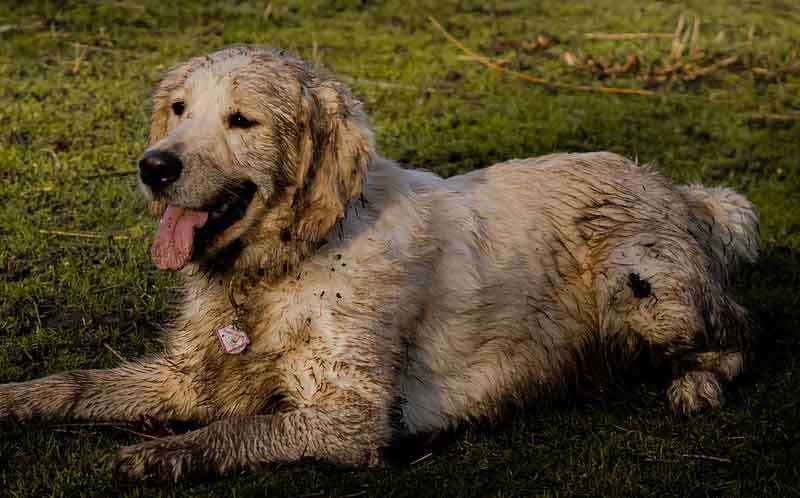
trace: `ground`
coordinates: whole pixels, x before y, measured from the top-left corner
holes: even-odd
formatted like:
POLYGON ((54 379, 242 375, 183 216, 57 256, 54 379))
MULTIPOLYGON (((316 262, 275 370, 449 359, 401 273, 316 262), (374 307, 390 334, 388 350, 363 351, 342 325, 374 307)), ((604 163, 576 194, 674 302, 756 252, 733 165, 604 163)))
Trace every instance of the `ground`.
POLYGON ((0 434, 0 495, 15 496, 430 496, 800 496, 800 382, 800 167, 799 3, 783 0, 660 2, 632 0, 498 2, 313 2, 184 3, 130 0, 45 3, 31 0, 0 11, 0 382, 25 380, 66 369, 109 366, 158 348, 159 325, 167 318, 176 279, 156 272, 146 253, 154 227, 130 175, 145 144, 150 92, 163 70, 182 59, 234 43, 255 43, 283 47, 340 76, 366 104, 382 155, 448 176, 506 159, 563 151, 611 150, 653 165, 677 181, 726 185, 744 192, 761 210, 764 251, 758 264, 747 269, 738 293, 763 331, 758 367, 738 384, 721 410, 686 419, 672 415, 665 402, 664 385, 634 383, 607 396, 514 414, 502 427, 466 426, 420 454, 421 460, 380 469, 347 469, 314 463, 274 466, 228 478, 164 488, 118 487, 106 466, 116 449, 164 429, 64 424, 47 428, 14 428, 0 434), (489 69, 471 60, 428 21, 433 14, 449 33, 502 67, 557 83, 540 85, 489 69), (563 85, 603 85, 647 90, 649 95, 611 94, 567 88, 563 85), (634 39, 608 40, 605 33, 650 33, 634 39), (672 33, 682 15, 685 22, 677 40, 652 33, 672 33))

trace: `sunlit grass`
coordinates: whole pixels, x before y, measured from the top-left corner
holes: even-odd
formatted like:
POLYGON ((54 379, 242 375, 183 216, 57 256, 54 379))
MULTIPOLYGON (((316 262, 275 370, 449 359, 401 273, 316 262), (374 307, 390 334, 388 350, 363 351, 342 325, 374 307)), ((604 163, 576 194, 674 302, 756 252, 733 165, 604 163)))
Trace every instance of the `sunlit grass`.
POLYGON ((765 251, 760 264, 748 270, 740 295, 766 334, 761 368, 742 382, 721 411, 686 420, 671 416, 663 400, 663 386, 645 386, 607 400, 536 410, 514 416, 502 428, 465 427, 418 464, 376 470, 335 468, 315 463, 277 467, 213 482, 159 489, 128 487, 118 493, 105 465, 115 449, 138 439, 127 432, 107 427, 14 428, 0 433, 0 496, 149 496, 268 495, 287 496, 379 496, 426 495, 449 496, 788 496, 800 494, 798 431, 800 289, 800 81, 796 73, 761 74, 752 67, 776 70, 786 66, 800 46, 800 8, 789 2, 706 1, 689 8, 676 3, 628 0, 512 2, 329 2, 270 2, 253 2, 216 4, 123 1, 24 4, 0 11, 0 381, 19 381, 70 368, 109 367, 117 362, 114 351, 129 358, 158 348, 158 325, 167 319, 174 278, 155 272, 146 254, 153 227, 130 173, 145 143, 149 93, 161 72, 182 59, 234 43, 257 43, 283 47, 340 76, 366 104, 381 154, 449 176, 506 159, 563 151, 612 150, 654 165, 677 180, 729 185, 746 193, 760 208, 765 251), (672 32, 679 16, 702 19, 699 45, 709 62, 736 54, 743 62, 694 81, 647 82, 636 71, 604 80, 602 84, 651 89, 653 97, 618 96, 547 89, 493 72, 470 60, 432 28, 426 16, 432 15, 469 47, 527 74, 572 84, 598 85, 590 68, 565 64, 564 54, 622 61, 631 54, 657 69, 669 63, 670 38, 618 41, 587 39, 585 33, 672 32), (532 41, 542 33, 556 42, 542 50, 496 49, 498 40, 532 41), (53 230, 102 235, 102 239, 57 235, 53 230))

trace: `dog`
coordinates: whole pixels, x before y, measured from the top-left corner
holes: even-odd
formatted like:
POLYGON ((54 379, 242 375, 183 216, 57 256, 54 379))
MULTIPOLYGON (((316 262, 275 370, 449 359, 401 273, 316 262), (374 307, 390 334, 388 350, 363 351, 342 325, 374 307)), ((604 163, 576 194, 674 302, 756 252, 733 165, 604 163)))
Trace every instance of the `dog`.
POLYGON ((465 421, 496 420, 513 407, 523 407, 569 394, 573 380, 600 354, 605 369, 621 369, 645 352, 671 376, 666 392, 669 405, 680 415, 721 406, 724 388, 751 360, 755 335, 745 310, 730 296, 737 267, 758 257, 758 215, 748 199, 730 189, 675 185, 652 169, 611 153, 556 154, 507 162, 445 180, 427 171, 405 169, 379 155, 360 104, 341 83, 282 51, 243 45, 192 59, 169 70, 155 93, 148 146, 139 164, 140 186, 159 221, 150 254, 158 269, 181 273, 183 302, 164 336, 164 352, 110 369, 71 371, 27 382, 0 385, 0 420, 177 420, 203 423, 200 429, 123 448, 111 464, 121 479, 175 481, 197 474, 224 474, 240 468, 309 458, 349 465, 380 465, 383 449, 402 436, 439 432, 465 421))

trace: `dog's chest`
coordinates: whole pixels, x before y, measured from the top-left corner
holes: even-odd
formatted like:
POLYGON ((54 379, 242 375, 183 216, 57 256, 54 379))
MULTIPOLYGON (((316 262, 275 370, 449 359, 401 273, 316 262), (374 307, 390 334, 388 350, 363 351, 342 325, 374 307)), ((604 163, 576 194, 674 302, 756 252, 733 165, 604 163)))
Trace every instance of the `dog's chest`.
POLYGON ((214 418, 273 412, 292 406, 313 404, 323 394, 342 367, 337 341, 331 321, 336 313, 337 302, 343 299, 342 281, 333 283, 328 276, 324 281, 309 274, 306 281, 291 279, 276 287, 252 286, 239 296, 240 319, 227 294, 218 289, 214 292, 195 293, 186 310, 192 312, 181 332, 179 343, 193 380, 192 385, 209 407, 209 418, 214 418), (242 352, 229 353, 219 339, 218 330, 235 325, 248 335, 249 344, 242 352))

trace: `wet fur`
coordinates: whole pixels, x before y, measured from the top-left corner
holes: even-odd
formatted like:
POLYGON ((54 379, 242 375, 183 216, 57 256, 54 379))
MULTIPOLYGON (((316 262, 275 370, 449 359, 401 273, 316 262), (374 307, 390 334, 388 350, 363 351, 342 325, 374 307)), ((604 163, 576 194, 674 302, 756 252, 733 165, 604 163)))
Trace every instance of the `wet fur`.
POLYGON ((190 475, 310 457, 352 465, 379 464, 379 450, 400 436, 446 429, 466 420, 496 419, 510 406, 521 406, 565 394, 583 366, 595 364, 600 350, 607 368, 621 368, 645 348, 672 373, 666 396, 676 412, 687 414, 723 403, 723 386, 745 368, 754 338, 745 311, 731 299, 730 287, 737 265, 758 255, 757 216, 745 197, 726 189, 674 185, 656 172, 611 153, 561 154, 508 162, 446 180, 426 172, 403 169, 376 154, 360 105, 339 82, 320 76, 303 63, 277 51, 242 46, 191 60, 171 70, 156 92, 149 147, 178 148, 189 166, 168 200, 189 206, 200 205, 233 180, 251 179, 260 189, 244 220, 183 271, 183 305, 165 337, 164 353, 108 370, 75 371, 28 382, 0 385, 0 419, 185 420, 208 424, 197 431, 124 448, 113 461, 115 473, 125 479, 177 480, 190 475), (185 84, 197 89, 225 73, 246 91, 243 105, 261 109, 271 122, 247 141, 221 143, 213 115, 185 124, 168 115, 170 100, 185 84), (229 290, 246 311, 245 323, 253 344, 241 355, 224 354, 214 332, 234 320, 229 290))

